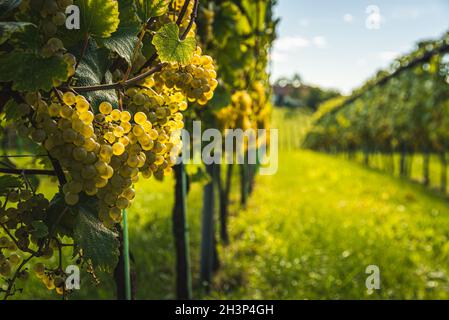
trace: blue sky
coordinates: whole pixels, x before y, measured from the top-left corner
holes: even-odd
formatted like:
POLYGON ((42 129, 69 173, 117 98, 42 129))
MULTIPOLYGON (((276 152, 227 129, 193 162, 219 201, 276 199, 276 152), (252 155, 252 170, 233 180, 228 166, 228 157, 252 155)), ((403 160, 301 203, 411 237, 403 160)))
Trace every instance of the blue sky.
POLYGON ((411 51, 418 40, 440 37, 445 31, 449 30, 449 0, 279 0, 275 14, 282 19, 278 31, 278 39, 275 43, 272 55, 272 79, 299 73, 306 82, 321 86, 339 89, 346 93, 360 85, 379 69, 388 66, 395 56, 411 51))

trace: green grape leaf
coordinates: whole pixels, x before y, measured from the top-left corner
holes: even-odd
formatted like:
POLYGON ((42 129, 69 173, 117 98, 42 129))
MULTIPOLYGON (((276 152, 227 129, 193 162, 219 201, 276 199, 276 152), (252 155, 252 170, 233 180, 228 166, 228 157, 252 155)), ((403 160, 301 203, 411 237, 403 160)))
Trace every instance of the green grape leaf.
POLYGON ((35 27, 35 25, 31 23, 25 22, 0 22, 0 45, 9 40, 14 33, 19 32, 24 32, 28 27, 33 26, 35 27))
POLYGON ((68 207, 64 200, 64 196, 62 192, 57 192, 50 202, 49 206, 46 213, 45 221, 44 221, 47 226, 48 230, 64 235, 72 235, 75 222, 75 214, 71 207, 68 207))
POLYGON ((0 0, 0 18, 6 17, 15 9, 19 6, 22 1, 20 0, 0 0))
POLYGON ((196 41, 193 37, 189 37, 184 40, 179 40, 179 27, 174 23, 170 23, 165 25, 159 29, 154 37, 152 42, 155 47, 161 61, 164 62, 177 62, 183 64, 188 64, 191 60, 195 51, 196 47, 196 41))
POLYGON ((19 118, 18 107, 17 109, 18 104, 17 103, 14 99, 11 99, 7 101, 3 108, 5 122, 6 121, 8 122, 16 120, 19 118))
POLYGON ((31 226, 32 224, 33 229, 31 232, 31 234, 38 238, 42 238, 48 235, 49 233, 49 231, 47 225, 42 221, 32 221, 31 226))
POLYGON ((8 175, 2 175, 4 176, 0 176, 0 195, 4 195, 8 193, 10 189, 18 188, 23 186, 23 181, 21 178, 8 175))
POLYGON ((79 206, 79 210, 74 229, 74 242, 77 248, 83 250, 84 257, 90 260, 95 268, 104 271, 110 272, 114 269, 118 262, 119 248, 118 234, 115 232, 106 228, 96 216, 95 212, 89 208, 84 206, 79 206))
MULTIPOLYGON (((75 78, 77 86, 90 86, 105 83, 105 75, 109 65, 109 53, 107 49, 103 48, 98 48, 94 40, 90 40, 88 47, 76 71, 75 78)), ((84 95, 90 100, 91 104, 95 111, 98 111, 98 107, 101 102, 106 101, 110 102, 114 106, 118 106, 118 98, 115 90, 103 90, 99 91, 86 92, 84 95)))
POLYGON ((40 90, 49 91, 53 86, 53 81, 66 81, 68 77, 67 69, 67 65, 61 57, 54 56, 49 58, 43 58, 33 53, 21 52, 11 52, 0 56, 0 82, 13 82, 12 87, 14 90, 23 92, 40 90))
POLYGON ((169 5, 171 1, 169 0, 139 0, 138 3, 138 13, 142 20, 146 21, 150 18, 154 17, 158 17, 164 15, 168 10, 169 5))
POLYGON ((125 23, 128 24, 132 23, 136 23, 140 24, 142 22, 139 17, 137 11, 137 4, 135 0, 122 0, 120 1, 119 2, 119 16, 120 22, 121 24, 125 23))
POLYGON ((130 24, 126 25, 120 25, 117 31, 112 34, 110 38, 99 40, 99 44, 105 47, 111 51, 117 53, 121 57, 127 61, 127 63, 131 65, 133 56, 134 49, 138 41, 137 35, 140 29, 139 24, 130 24))
POLYGON ((94 37, 105 38, 109 37, 117 30, 119 23, 119 9, 118 2, 114 0, 78 0, 73 3, 79 6, 81 17, 81 25, 80 34, 88 34, 94 37))

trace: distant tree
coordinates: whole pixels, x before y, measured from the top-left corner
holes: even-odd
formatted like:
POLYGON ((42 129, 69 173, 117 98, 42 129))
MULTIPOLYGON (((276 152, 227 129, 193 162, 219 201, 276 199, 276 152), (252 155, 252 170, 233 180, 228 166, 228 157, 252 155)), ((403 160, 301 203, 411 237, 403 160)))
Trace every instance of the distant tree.
POLYGON ((304 83, 300 74, 296 73, 291 78, 283 77, 280 78, 274 83, 273 88, 275 99, 275 106, 286 106, 295 108, 302 107, 307 107, 315 110, 323 102, 327 100, 342 95, 336 90, 326 89, 304 83))

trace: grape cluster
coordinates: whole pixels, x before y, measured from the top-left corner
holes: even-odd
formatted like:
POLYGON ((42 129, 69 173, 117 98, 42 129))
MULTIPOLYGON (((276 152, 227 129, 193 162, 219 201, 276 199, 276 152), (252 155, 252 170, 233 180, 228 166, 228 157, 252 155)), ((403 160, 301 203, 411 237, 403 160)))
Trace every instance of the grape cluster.
POLYGON ((99 104, 99 113, 95 116, 88 101, 82 96, 67 92, 63 94, 62 101, 55 99, 48 105, 38 94, 30 94, 26 99, 31 108, 26 104, 21 105, 24 114, 34 110, 33 123, 23 124, 17 128, 27 134, 36 142, 41 143, 53 158, 59 161, 68 172, 70 179, 63 187, 65 200, 68 205, 76 205, 79 201, 82 192, 90 196, 96 196, 99 201, 99 217, 106 226, 110 227, 121 221, 122 210, 129 207, 135 195, 133 184, 139 180, 139 172, 145 179, 154 176, 160 179, 166 174, 170 173, 181 147, 180 132, 184 125, 181 111, 187 109, 187 103, 181 93, 163 96, 150 89, 127 89, 125 101, 129 111, 120 111, 107 102, 99 104))
POLYGON ((253 100, 247 90, 241 90, 243 91, 238 91, 233 94, 231 99, 232 103, 232 110, 235 114, 235 120, 234 127, 239 128, 245 130, 253 128, 253 123, 252 119, 253 115, 253 100))
POLYGON ((198 47, 190 63, 186 66, 180 66, 176 64, 168 64, 161 73, 158 73, 149 79, 149 86, 155 86, 159 92, 164 89, 163 87, 176 92, 180 92, 186 96, 189 102, 196 102, 203 107, 213 97, 213 93, 218 84, 217 77, 213 60, 210 56, 202 55, 201 49, 198 47))
MULTIPOLYGON (((66 7, 73 4, 73 0, 26 0, 21 2, 20 7, 20 12, 24 14, 31 10, 38 13, 41 18, 39 25, 40 30, 42 31, 44 43, 40 51, 40 55, 45 58, 56 56, 61 56, 68 66, 68 76, 70 77, 74 75, 75 71, 76 59, 74 55, 66 52, 67 51, 62 40, 57 37, 58 27, 62 27, 65 23, 66 19, 65 11, 66 7)), ((62 83, 54 83, 55 88, 62 83)))
POLYGON ((55 290, 56 294, 63 295, 67 289, 65 288, 66 278, 66 274, 60 270, 57 269, 47 268, 44 263, 38 262, 33 265, 32 269, 36 277, 41 280, 48 290, 55 290))
MULTIPOLYGON (((0 223, 6 227, 14 238, 15 242, 6 236, 0 237, 0 275, 6 277, 10 275, 13 268, 21 262, 22 258, 18 251, 28 252, 33 244, 42 247, 41 256, 45 258, 51 258, 54 252, 52 247, 43 243, 44 235, 36 232, 39 225, 44 225, 44 220, 46 216, 49 205, 49 201, 45 198, 43 194, 35 194, 31 191, 27 189, 13 189, 8 192, 5 197, 5 201, 9 206, 4 205, 0 209, 0 223)), ((25 270, 18 274, 19 278, 25 279, 28 275, 25 270)))
POLYGON ((66 7, 73 4, 73 0, 23 0, 20 6, 21 13, 25 13, 29 10, 35 11, 39 14, 42 19, 39 26, 43 34, 47 39, 52 37, 56 35, 58 28, 65 24, 66 18, 65 11, 66 7))

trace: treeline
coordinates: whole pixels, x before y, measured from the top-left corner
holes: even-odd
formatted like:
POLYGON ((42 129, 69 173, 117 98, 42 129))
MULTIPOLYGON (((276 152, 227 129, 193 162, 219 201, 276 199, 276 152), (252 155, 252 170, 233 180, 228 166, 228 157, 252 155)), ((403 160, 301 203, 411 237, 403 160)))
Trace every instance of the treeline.
POLYGON ((296 74, 290 78, 279 78, 273 85, 274 102, 276 106, 283 106, 293 108, 309 108, 313 110, 317 110, 318 106, 325 101, 340 96, 340 94, 337 90, 321 88, 321 87, 311 85, 303 82, 301 76, 296 74))

